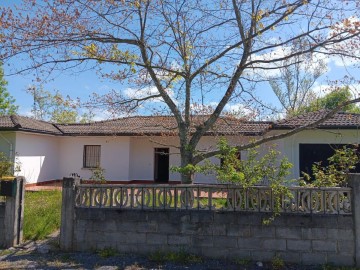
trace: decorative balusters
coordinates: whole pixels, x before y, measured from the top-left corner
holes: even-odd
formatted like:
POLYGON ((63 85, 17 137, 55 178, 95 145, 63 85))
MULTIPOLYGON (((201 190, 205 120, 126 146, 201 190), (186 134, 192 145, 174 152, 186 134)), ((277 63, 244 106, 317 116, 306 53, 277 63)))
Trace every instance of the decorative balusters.
POLYGON ((269 187, 257 186, 245 189, 237 186, 217 185, 103 185, 90 185, 86 184, 76 186, 76 206, 90 208, 115 208, 153 210, 169 210, 228 211, 269 212, 273 212, 275 207, 279 207, 280 212, 307 214, 341 214, 346 215, 352 213, 351 204, 351 188, 314 188, 292 187, 290 189, 292 196, 279 195, 275 196, 269 187))

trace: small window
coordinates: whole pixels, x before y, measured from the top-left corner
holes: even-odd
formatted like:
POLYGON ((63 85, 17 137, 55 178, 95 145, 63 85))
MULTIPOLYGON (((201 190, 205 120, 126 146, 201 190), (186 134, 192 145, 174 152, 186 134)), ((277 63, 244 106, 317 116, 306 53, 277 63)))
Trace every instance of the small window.
POLYGON ((86 168, 97 168, 100 166, 101 146, 99 145, 84 145, 83 158, 83 167, 86 168))

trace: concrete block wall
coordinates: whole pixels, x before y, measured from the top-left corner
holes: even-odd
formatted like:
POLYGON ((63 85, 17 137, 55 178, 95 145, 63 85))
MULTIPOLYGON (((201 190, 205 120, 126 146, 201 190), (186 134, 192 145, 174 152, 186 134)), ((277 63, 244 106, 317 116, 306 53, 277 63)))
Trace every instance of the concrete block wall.
POLYGON ((225 212, 186 210, 128 210, 105 208, 87 208, 75 207, 75 179, 64 177, 63 188, 62 221, 60 239, 60 245, 63 250, 74 251, 99 250, 106 248, 112 248, 125 253, 145 253, 179 251, 183 251, 207 257, 216 258, 239 259, 249 258, 253 260, 270 260, 277 255, 285 261, 304 264, 318 264, 333 263, 337 265, 360 266, 360 175, 352 175, 349 180, 349 185, 352 189, 352 215, 304 215, 283 213, 269 225, 263 225, 264 218, 269 218, 269 214, 253 212, 225 212))
POLYGON ((340 265, 353 265, 355 249, 354 243, 353 220, 352 216, 306 216, 282 215, 269 225, 263 225, 262 220, 268 216, 264 214, 256 213, 177 211, 122 211, 110 209, 88 209, 76 208, 75 212, 76 218, 74 222, 73 249, 82 251, 89 250, 98 250, 106 248, 113 248, 121 252, 150 253, 157 251, 167 252, 183 250, 187 252, 207 257, 233 259, 250 258, 256 260, 270 260, 277 255, 286 261, 307 264, 315 264, 334 263, 340 265))

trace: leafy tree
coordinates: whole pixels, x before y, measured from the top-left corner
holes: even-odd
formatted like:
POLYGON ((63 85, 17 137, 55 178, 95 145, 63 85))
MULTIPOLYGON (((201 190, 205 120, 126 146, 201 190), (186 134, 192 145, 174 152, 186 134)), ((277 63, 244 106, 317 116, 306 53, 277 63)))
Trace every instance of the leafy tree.
POLYGON ((18 107, 15 103, 15 99, 11 96, 7 90, 6 85, 7 87, 7 82, 4 78, 4 73, 2 65, 0 65, 0 114, 1 116, 6 115, 16 114, 17 113, 18 107))
POLYGON ((42 86, 39 88, 33 86, 28 88, 27 92, 33 96, 34 102, 32 110, 35 119, 51 121, 57 123, 70 123, 83 122, 83 123, 91 121, 92 114, 83 114, 80 118, 78 111, 80 107, 80 102, 72 100, 69 96, 64 97, 59 91, 52 93, 50 91, 44 90, 42 86))
POLYGON ((15 164, 11 161, 9 159, 3 152, 0 152, 0 178, 2 178, 4 176, 10 176, 12 173, 12 169, 14 165, 15 164))
MULTIPOLYGON (((218 150, 203 153, 195 151, 199 141, 209 131, 228 105, 240 103, 243 108, 260 106, 252 91, 256 79, 254 75, 266 70, 277 68, 282 61, 317 51, 326 55, 339 54, 345 57, 353 57, 359 45, 359 11, 356 0, 276 0, 272 1, 258 0, 200 0, 196 1, 176 0, 99 1, 95 0, 47 1, 23 0, 18 9, 2 7, 0 19, 1 28, 0 59, 4 61, 16 57, 27 57, 30 61, 18 62, 13 73, 34 70, 41 72, 77 72, 94 68, 104 79, 112 79, 129 87, 123 91, 115 90, 97 97, 97 106, 121 113, 135 112, 147 109, 147 113, 162 114, 172 114, 177 122, 182 167, 194 166, 206 158, 219 154, 218 150), (201 123, 195 122, 193 116, 193 103, 210 109, 201 123), (281 49, 294 47, 296 50, 285 50, 280 54, 276 53, 281 49)), ((249 148, 269 140, 269 138, 262 138, 255 142, 238 146, 238 150, 249 148)), ((182 183, 191 183, 191 173, 182 175, 182 183)), ((271 139, 278 139, 280 135, 276 135, 271 139)))
POLYGON ((331 187, 342 186, 346 185, 348 179, 348 175, 356 166, 360 161, 359 155, 357 152, 357 147, 348 147, 344 146, 344 147, 340 149, 336 149, 334 155, 328 158, 329 164, 328 166, 322 166, 321 162, 318 162, 313 165, 312 169, 314 177, 313 176, 313 180, 310 175, 306 173, 303 173, 306 181, 311 183, 309 184, 316 187, 331 187))
MULTIPOLYGON (((318 98, 313 100, 307 105, 298 108, 298 110, 293 114, 300 114, 319 110, 324 109, 332 110, 339 106, 339 105, 352 100, 353 96, 351 92, 349 86, 345 87, 339 88, 334 91, 327 94, 323 97, 318 98)), ((355 104, 350 104, 343 107, 342 110, 347 112, 356 113, 360 113, 360 108, 355 104)))
POLYGON ((246 150, 246 159, 238 159, 238 152, 237 148, 229 145, 226 139, 219 139, 218 147, 220 150, 220 154, 216 156, 222 160, 221 165, 207 165, 216 172, 219 181, 225 183, 231 183, 240 185, 244 187, 249 187, 258 184, 265 179, 269 181, 269 185, 275 184, 286 184, 286 177, 290 174, 289 169, 292 168, 292 164, 285 158, 280 158, 280 152, 270 147, 266 153, 260 156, 259 151, 259 147, 256 147, 246 150))
POLYGON ((296 114, 304 105, 310 102, 314 95, 312 88, 315 82, 320 76, 326 72, 326 66, 323 60, 315 60, 313 54, 307 54, 305 55, 297 56, 293 58, 284 60, 278 69, 279 75, 269 77, 269 84, 277 97, 282 107, 288 116, 296 114))
POLYGON ((32 113, 35 119, 42 120, 48 120, 49 116, 50 114, 51 116, 50 110, 53 105, 53 95, 48 91, 43 89, 43 87, 38 88, 34 86, 32 86, 27 89, 27 93, 31 94, 33 98, 33 104, 32 113))
POLYGON ((293 165, 288 161, 286 157, 280 158, 280 152, 270 147, 264 155, 260 156, 258 149, 258 147, 249 149, 247 151, 247 157, 245 161, 238 158, 238 152, 237 148, 229 145, 225 139, 221 139, 218 144, 221 153, 217 156, 223 161, 220 165, 208 165, 208 168, 215 170, 219 181, 225 183, 230 183, 244 187, 246 189, 258 184, 263 180, 266 179, 271 190, 271 196, 274 201, 274 209, 273 216, 263 221, 266 224, 272 221, 275 217, 279 215, 281 210, 281 205, 285 197, 286 198, 293 198, 292 192, 288 188, 290 181, 285 178, 290 174, 290 170, 293 165))

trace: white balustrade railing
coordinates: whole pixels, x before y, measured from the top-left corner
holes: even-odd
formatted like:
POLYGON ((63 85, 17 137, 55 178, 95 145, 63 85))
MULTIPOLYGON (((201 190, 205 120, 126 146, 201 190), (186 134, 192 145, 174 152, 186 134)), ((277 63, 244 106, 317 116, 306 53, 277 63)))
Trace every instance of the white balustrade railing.
POLYGON ((158 210, 164 209, 169 210, 199 210, 265 212, 272 213, 276 206, 280 212, 306 214, 335 214, 352 215, 351 202, 351 188, 315 188, 289 187, 292 196, 279 195, 277 198, 269 187, 258 186, 245 189, 237 186, 219 185, 118 185, 102 184, 98 185, 82 184, 76 186, 76 207, 85 208, 110 208, 125 209, 158 210))

